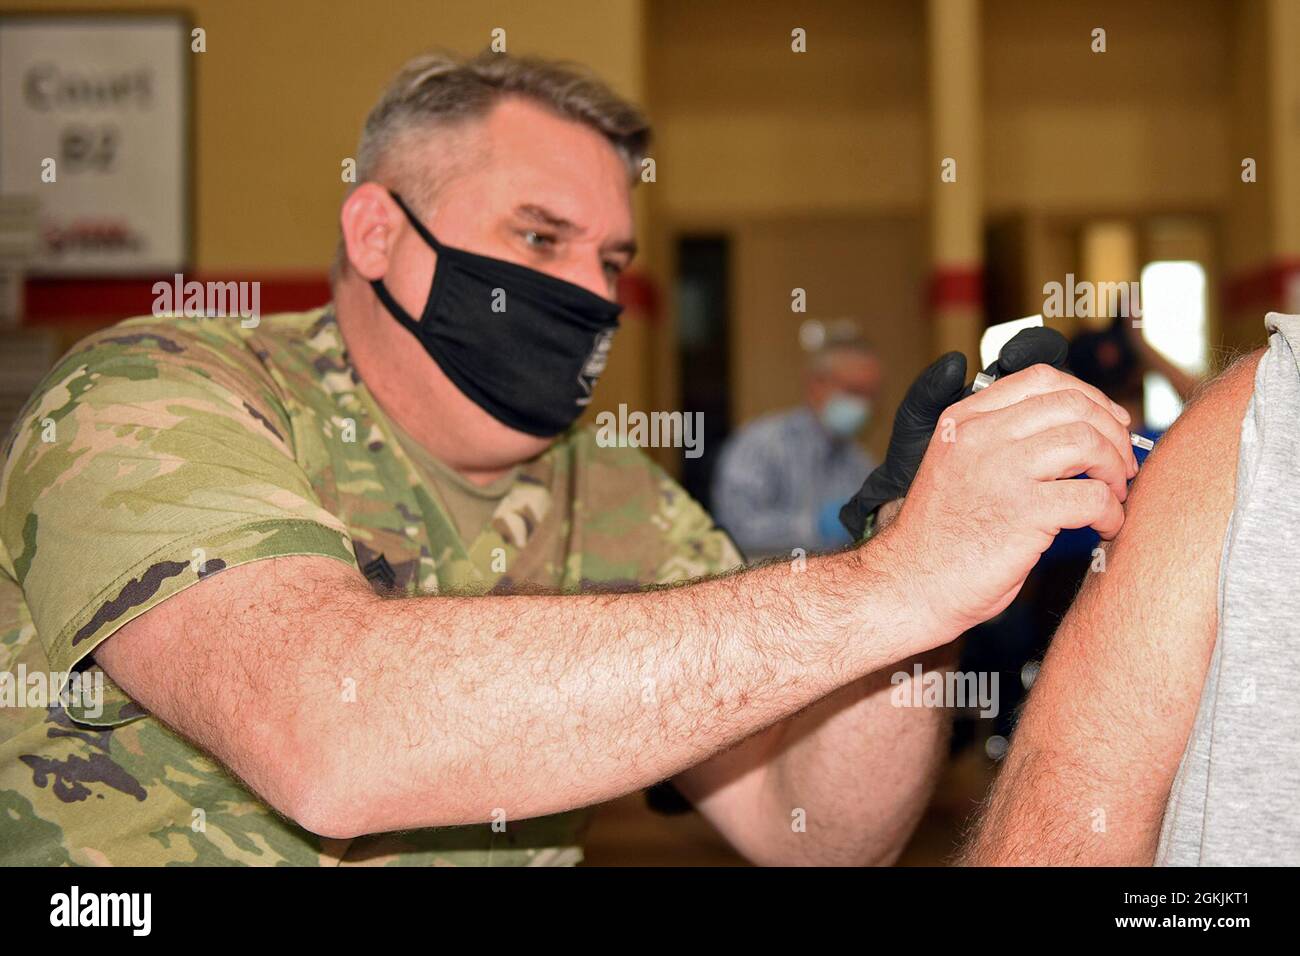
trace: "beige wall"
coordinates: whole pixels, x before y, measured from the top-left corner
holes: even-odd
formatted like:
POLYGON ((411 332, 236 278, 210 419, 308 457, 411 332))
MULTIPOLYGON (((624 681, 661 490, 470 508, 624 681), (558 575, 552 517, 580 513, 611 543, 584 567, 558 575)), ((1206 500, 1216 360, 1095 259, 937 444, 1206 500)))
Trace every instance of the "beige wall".
POLYGON ((1160 3, 1102 0, 1086 3, 1046 3, 1041 0, 984 0, 986 203, 992 213, 1029 206, 1040 211, 1086 210, 1102 214, 1117 208, 1130 212, 1161 207, 1220 205, 1227 199, 1234 166, 1228 154, 1228 133, 1232 112, 1232 70, 1233 4, 1212 0, 1182 0, 1160 3), (1107 30, 1107 53, 1091 53, 1091 30, 1097 26, 1107 30))
POLYGON ((914 209, 923 202, 926 184, 921 167, 925 136, 924 7, 909 0, 834 0, 796 5, 732 1, 652 0, 647 4, 651 107, 657 121, 658 210, 678 220, 795 213, 914 209), (791 29, 806 29, 808 53, 791 51, 791 29))
POLYGON ((925 254, 923 225, 916 216, 836 217, 810 216, 756 220, 739 225, 733 237, 733 304, 736 321, 732 334, 733 413, 738 422, 801 401, 804 369, 797 336, 800 323, 809 318, 857 317, 865 335, 880 353, 886 373, 880 407, 891 411, 888 417, 878 415, 864 439, 878 458, 884 454, 893 409, 910 383, 910 374, 928 362, 930 334, 922 308, 925 254), (791 312, 791 288, 806 289, 808 313, 791 312))

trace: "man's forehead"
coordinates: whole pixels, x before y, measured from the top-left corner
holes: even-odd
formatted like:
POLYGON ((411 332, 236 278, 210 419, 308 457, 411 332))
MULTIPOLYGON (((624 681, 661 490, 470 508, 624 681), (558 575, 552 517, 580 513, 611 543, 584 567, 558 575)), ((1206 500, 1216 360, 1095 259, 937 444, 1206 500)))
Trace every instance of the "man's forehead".
POLYGON ((478 142, 471 147, 475 160, 466 174, 479 177, 495 206, 535 218, 562 221, 585 228, 595 225, 597 217, 609 225, 631 223, 630 179, 624 159, 603 135, 580 122, 559 117, 543 107, 515 99, 503 101, 474 129, 464 131, 478 142))

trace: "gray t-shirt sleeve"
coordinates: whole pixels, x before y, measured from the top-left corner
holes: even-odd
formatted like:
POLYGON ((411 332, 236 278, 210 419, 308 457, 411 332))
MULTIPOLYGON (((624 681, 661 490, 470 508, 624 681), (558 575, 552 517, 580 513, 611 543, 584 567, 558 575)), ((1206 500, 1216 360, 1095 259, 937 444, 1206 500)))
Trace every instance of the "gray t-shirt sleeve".
POLYGON ((1270 313, 1266 321, 1272 335, 1257 370, 1254 391, 1243 419, 1234 505, 1223 544, 1218 600, 1218 634, 1195 722, 1167 805, 1155 863, 1159 865, 1300 865, 1300 696, 1295 685, 1300 664, 1300 317, 1270 313))

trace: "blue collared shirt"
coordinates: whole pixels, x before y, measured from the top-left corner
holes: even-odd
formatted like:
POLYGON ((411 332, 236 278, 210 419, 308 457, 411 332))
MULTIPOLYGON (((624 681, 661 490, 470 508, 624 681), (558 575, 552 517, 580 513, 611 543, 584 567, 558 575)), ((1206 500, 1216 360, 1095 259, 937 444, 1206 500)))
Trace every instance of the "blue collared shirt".
POLYGON ((811 552, 848 545, 849 537, 832 516, 856 493, 876 462, 854 441, 831 436, 807 406, 762 416, 737 431, 724 445, 712 487, 712 510, 715 520, 725 528, 749 559, 780 555, 788 556, 796 547, 811 552))

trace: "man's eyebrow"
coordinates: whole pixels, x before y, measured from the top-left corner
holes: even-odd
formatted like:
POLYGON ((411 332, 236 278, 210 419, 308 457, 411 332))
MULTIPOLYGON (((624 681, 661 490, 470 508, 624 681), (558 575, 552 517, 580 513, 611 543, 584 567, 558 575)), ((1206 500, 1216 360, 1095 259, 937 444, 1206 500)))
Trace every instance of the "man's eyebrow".
POLYGON ((516 207, 515 212, 518 216, 547 226, 562 232, 574 232, 579 231, 579 227, 571 221, 553 213, 543 207, 531 204, 523 204, 516 207))
MULTIPOLYGON (((571 234, 582 231, 575 223, 540 206, 533 204, 521 204, 515 208, 515 214, 523 218, 546 226, 564 234, 571 234)), ((635 257, 638 250, 637 243, 632 239, 614 241, 602 247, 603 251, 627 254, 629 261, 635 257)))

